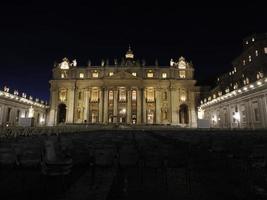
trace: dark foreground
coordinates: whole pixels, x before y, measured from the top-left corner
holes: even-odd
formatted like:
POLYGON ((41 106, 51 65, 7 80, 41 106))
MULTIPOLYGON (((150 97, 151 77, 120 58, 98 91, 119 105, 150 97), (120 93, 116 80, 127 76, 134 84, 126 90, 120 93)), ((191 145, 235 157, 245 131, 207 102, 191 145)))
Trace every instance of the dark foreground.
POLYGON ((106 130, 87 133, 71 134, 65 134, 60 137, 56 136, 38 136, 3 139, 0 144, 0 159, 1 163, 0 174, 0 199, 74 199, 106 199, 110 200, 131 199, 167 199, 195 199, 199 200, 252 199, 267 199, 267 169, 266 165, 267 151, 267 134, 263 131, 256 132, 248 131, 236 131, 202 132, 189 130, 173 131, 158 131, 118 130, 110 131, 106 130), (57 144, 63 146, 65 151, 72 156, 73 162, 72 172, 64 176, 48 176, 42 174, 40 164, 42 147, 45 140, 53 140, 57 144), (17 162, 13 163, 10 156, 13 152, 17 162))

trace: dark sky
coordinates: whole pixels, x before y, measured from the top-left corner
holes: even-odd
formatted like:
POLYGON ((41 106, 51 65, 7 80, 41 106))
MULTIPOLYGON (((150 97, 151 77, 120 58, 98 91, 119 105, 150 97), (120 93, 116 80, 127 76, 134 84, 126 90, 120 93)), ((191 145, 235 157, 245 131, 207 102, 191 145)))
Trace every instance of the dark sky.
POLYGON ((45 99, 49 97, 49 81, 54 61, 59 60, 66 56, 72 59, 77 59, 79 65, 85 65, 89 59, 95 64, 100 64, 101 58, 122 58, 130 43, 137 58, 141 59, 145 58, 148 64, 153 64, 157 57, 161 65, 168 65, 170 58, 177 58, 184 56, 193 62, 196 72, 195 77, 200 85, 209 85, 220 74, 231 68, 231 62, 242 50, 242 38, 251 34, 266 32, 267 10, 263 5, 245 3, 241 5, 221 4, 217 3, 211 4, 196 4, 186 5, 170 3, 143 3, 135 4, 134 1, 124 1, 120 3, 97 1, 99 3, 87 3, 75 1, 77 3, 69 3, 65 1, 57 4, 25 3, 14 4, 10 3, 6 4, 0 3, 0 55, 1 59, 0 68, 0 87, 7 85, 14 89, 45 99))

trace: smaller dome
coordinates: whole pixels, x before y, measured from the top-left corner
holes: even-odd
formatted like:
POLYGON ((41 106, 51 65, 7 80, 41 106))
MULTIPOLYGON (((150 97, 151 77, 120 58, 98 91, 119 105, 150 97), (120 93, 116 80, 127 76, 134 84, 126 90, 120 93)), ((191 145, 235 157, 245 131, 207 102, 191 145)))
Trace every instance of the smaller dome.
POLYGON ((131 49, 130 44, 128 50, 125 55, 126 59, 133 59, 134 57, 133 51, 131 49))

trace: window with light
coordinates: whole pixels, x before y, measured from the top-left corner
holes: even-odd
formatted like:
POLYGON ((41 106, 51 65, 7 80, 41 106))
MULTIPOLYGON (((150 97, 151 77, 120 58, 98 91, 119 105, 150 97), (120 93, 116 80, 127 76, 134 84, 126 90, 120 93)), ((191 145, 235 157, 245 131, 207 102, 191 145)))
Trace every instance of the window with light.
POLYGON ((147 102, 154 102, 155 99, 154 94, 154 89, 152 88, 148 88, 146 93, 147 95, 147 102))
POLYGON ((98 98, 99 94, 98 89, 93 89, 91 93, 91 102, 98 102, 98 98))
POLYGON ((119 91, 119 101, 121 102, 125 102, 126 100, 126 89, 124 88, 120 88, 119 91))
POLYGON ((135 76, 136 78, 137 74, 136 72, 132 72, 132 76, 135 76))
POLYGON ((84 73, 80 73, 79 76, 80 78, 84 78, 84 73))
POLYGON ((162 78, 165 78, 163 79, 167 78, 167 73, 162 73, 162 78))
POLYGON ((148 78, 153 78, 154 75, 153 72, 148 72, 147 75, 148 78))
POLYGON ((109 76, 113 76, 114 74, 114 72, 109 72, 109 76))
POLYGON ((112 89, 111 91, 110 89, 108 97, 109 101, 112 101, 114 97, 112 89))
POLYGON ((93 79, 94 78, 98 78, 99 75, 97 71, 94 71, 92 74, 93 79))
POLYGON ((183 69, 182 71, 179 71, 179 77, 182 78, 186 78, 186 73, 183 69))
POLYGON ((136 90, 132 90, 132 101, 136 101, 137 97, 137 94, 136 90))

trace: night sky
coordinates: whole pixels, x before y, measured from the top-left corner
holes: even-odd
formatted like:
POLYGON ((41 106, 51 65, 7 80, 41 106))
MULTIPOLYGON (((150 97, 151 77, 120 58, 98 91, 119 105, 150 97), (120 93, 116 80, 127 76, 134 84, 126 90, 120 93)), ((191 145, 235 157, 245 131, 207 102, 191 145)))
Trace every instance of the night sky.
POLYGON ((242 5, 220 4, 219 3, 198 5, 194 4, 188 5, 179 5, 172 3, 148 3, 136 4, 132 1, 125 1, 121 3, 96 1, 100 3, 87 3, 75 1, 76 3, 41 4, 33 3, 6 4, 0 3, 0 55, 1 59, 0 70, 0 88, 7 84, 12 90, 17 89, 22 92, 47 100, 49 99, 49 82, 54 61, 59 61, 64 57, 71 59, 77 59, 79 65, 86 65, 89 59, 95 64, 99 65, 102 58, 111 60, 123 57, 130 43, 137 59, 146 59, 146 64, 154 64, 154 60, 158 59, 160 65, 168 65, 170 58, 178 58, 182 56, 193 62, 196 72, 195 77, 198 81, 198 85, 211 85, 218 75, 229 70, 233 59, 242 52, 242 39, 254 33, 267 32, 266 26, 267 18, 266 9, 263 5, 243 3, 242 5))

